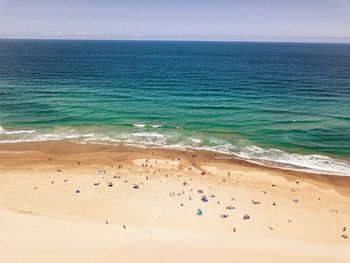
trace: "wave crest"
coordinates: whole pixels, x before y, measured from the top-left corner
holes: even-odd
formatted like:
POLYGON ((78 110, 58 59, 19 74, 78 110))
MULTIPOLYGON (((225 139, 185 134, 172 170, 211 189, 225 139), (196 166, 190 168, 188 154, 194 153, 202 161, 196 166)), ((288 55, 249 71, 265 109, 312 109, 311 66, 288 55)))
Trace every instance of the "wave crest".
POLYGON ((350 164, 344 161, 336 160, 332 158, 327 156, 311 154, 312 155, 305 155, 293 153, 288 153, 281 150, 275 149, 265 149, 255 146, 247 146, 242 149, 237 155, 242 158, 260 163, 261 164, 274 164, 279 167, 313 172, 320 173, 337 174, 346 175, 350 176, 350 164))
POLYGON ((0 134, 10 135, 13 134, 26 134, 33 133, 36 131, 34 130, 17 130, 9 131, 5 130, 1 125, 0 127, 0 134))

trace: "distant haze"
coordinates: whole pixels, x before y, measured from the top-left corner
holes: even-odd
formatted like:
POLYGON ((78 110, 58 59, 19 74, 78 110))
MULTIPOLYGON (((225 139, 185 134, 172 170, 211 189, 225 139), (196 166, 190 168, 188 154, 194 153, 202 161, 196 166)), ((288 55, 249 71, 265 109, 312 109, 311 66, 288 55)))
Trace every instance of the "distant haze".
POLYGON ((205 40, 275 41, 346 42, 350 42, 350 0, 213 0, 121 0, 70 0, 0 0, 0 38, 32 38, 65 39, 124 39, 205 40))

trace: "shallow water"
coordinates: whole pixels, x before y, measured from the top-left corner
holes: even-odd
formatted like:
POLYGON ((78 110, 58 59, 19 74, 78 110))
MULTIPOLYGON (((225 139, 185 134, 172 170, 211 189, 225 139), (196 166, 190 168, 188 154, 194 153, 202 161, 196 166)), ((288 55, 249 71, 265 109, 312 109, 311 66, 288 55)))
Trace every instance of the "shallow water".
POLYGON ((114 143, 123 142, 146 145, 160 145, 172 147, 195 147, 233 153, 244 158, 269 164, 327 173, 350 175, 350 45, 344 44, 233 43, 217 42, 79 41, 12 40, 0 40, 0 142, 55 140, 63 139, 76 141, 114 143))

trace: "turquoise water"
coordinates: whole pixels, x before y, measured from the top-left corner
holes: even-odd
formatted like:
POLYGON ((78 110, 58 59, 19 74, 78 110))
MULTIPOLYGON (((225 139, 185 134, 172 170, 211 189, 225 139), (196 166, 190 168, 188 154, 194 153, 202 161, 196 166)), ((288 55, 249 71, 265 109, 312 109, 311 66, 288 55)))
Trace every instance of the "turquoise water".
POLYGON ((231 153, 256 162, 310 171, 350 175, 350 44, 235 43, 217 42, 85 41, 6 40, 0 40, 0 143, 24 141, 67 140, 94 143, 121 143, 174 147, 201 148, 231 153))

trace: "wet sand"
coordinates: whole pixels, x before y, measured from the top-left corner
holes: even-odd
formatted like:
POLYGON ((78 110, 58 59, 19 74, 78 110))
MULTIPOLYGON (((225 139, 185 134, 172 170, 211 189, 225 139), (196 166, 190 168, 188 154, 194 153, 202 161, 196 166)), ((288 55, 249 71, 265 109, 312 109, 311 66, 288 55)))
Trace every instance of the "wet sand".
POLYGON ((151 148, 78 144, 66 142, 39 142, 35 143, 0 144, 0 262, 226 262, 345 262, 349 262, 350 254, 350 177, 311 174, 264 167, 223 155, 202 151, 187 151, 151 148))

